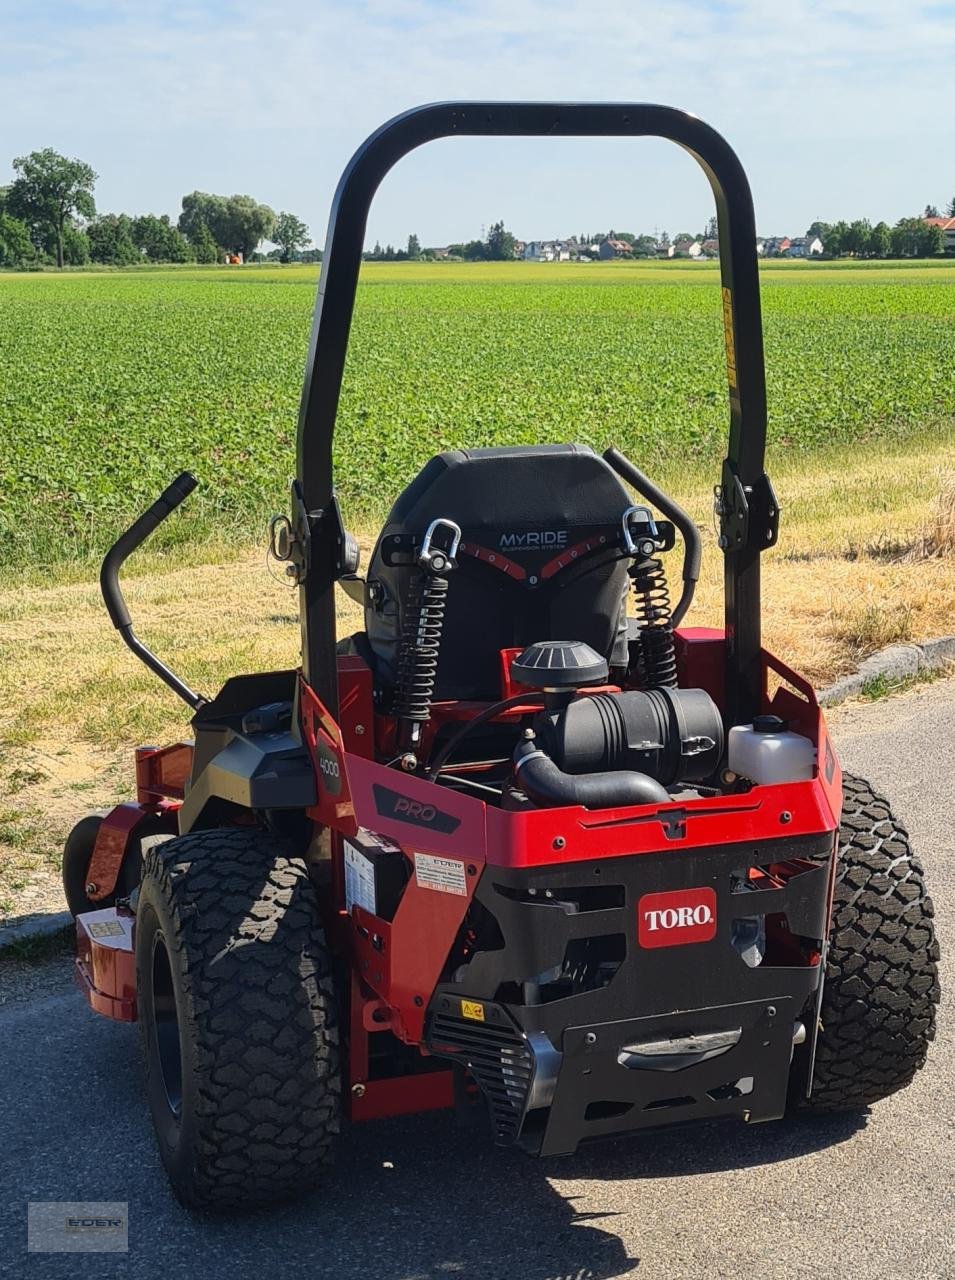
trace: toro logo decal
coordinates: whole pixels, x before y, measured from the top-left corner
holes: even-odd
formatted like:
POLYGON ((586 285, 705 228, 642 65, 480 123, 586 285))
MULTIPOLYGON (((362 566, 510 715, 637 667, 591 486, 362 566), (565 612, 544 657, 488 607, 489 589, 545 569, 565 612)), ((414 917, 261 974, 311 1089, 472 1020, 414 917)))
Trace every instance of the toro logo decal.
POLYGON ((706 942, 715 937, 717 925, 717 903, 715 891, 708 886, 683 890, 644 895, 639 901, 637 909, 638 923, 638 940, 641 947, 652 948, 706 942))
POLYGON ((445 834, 453 833, 460 824, 461 819, 445 812, 433 805, 399 793, 376 783, 373 786, 376 808, 379 815, 445 834))

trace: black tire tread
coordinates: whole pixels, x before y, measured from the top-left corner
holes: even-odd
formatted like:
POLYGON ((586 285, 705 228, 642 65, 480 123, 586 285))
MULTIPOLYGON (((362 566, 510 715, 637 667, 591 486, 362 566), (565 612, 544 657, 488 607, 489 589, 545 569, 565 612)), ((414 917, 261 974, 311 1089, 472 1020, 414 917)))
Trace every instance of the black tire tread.
POLYGON ((888 801, 865 780, 844 773, 842 814, 831 934, 810 1108, 833 1112, 864 1108, 908 1085, 925 1062, 928 1046, 935 1034, 935 1008, 939 999, 938 965, 939 949, 935 936, 933 902, 926 892, 922 865, 910 848, 908 832, 892 814, 888 801))
POLYGON ((231 828, 196 832, 146 850, 144 879, 154 879, 175 923, 167 945, 178 954, 194 1054, 192 1068, 197 1078, 197 1151, 187 1179, 173 1184, 181 1200, 194 1207, 247 1208, 308 1192, 312 1180, 330 1160, 340 1114, 339 1037, 331 966, 306 866, 279 840, 263 832, 231 828))

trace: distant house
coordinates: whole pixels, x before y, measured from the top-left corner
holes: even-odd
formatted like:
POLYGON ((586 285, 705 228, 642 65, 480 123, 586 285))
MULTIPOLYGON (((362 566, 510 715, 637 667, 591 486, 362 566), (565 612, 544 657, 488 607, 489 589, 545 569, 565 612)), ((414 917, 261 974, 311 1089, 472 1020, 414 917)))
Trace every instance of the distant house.
POLYGON ((757 238, 756 243, 756 251, 758 256, 763 256, 765 252, 765 241, 761 238, 757 238))
POLYGON ((955 217, 929 217, 922 220, 928 225, 938 226, 943 233, 945 252, 955 252, 955 217))
POLYGON ((824 250, 823 243, 819 237, 802 236, 794 238, 790 241, 789 248, 785 250, 786 256, 802 258, 821 255, 824 250))
POLYGON ((655 253, 657 257, 670 259, 674 256, 675 248, 673 244, 668 242, 665 243, 661 241, 656 244, 655 249, 655 253))
POLYGON ((679 240, 674 245, 674 256, 682 258, 689 258, 693 259, 700 258, 703 253, 703 248, 701 244, 698 240, 679 240))
POLYGON ((428 249, 427 252, 433 255, 435 259, 447 259, 449 256, 451 251, 449 247, 445 246, 446 247, 433 247, 428 249))
POLYGON ((556 261, 569 261, 571 257, 571 250, 569 242, 560 240, 542 241, 526 241, 523 253, 524 260, 531 261, 551 262, 556 261))
POLYGON ((607 260, 617 258, 629 258, 632 254, 632 246, 629 242, 611 238, 607 238, 600 243, 598 252, 600 260, 607 260))
POLYGON ((719 241, 713 238, 703 240, 701 248, 703 253, 706 257, 719 257, 719 241))
POLYGON ((764 242, 763 254, 768 257, 782 255, 788 251, 792 243, 789 237, 768 237, 764 242))
POLYGON ((517 259, 522 259, 525 257, 526 243, 522 240, 515 240, 514 245, 514 257, 517 259))

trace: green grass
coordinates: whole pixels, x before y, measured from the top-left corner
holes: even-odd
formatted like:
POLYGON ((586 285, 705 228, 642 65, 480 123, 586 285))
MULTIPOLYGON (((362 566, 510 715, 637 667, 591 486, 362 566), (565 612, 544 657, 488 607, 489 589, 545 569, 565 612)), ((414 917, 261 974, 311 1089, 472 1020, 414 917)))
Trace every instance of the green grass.
MULTIPOLYGON (((87 561, 182 468, 194 469, 204 486, 158 540, 161 548, 192 544, 191 557, 207 557, 261 533, 263 518, 285 505, 317 270, 268 268, 0 275, 0 568, 8 573, 87 561)), ((370 523, 431 452, 454 446, 573 439, 601 447, 614 442, 659 475, 710 468, 725 445, 727 415, 718 274, 713 264, 517 264, 374 264, 363 270, 336 440, 339 487, 349 521, 370 523)), ((955 419, 955 368, 949 338, 955 318, 955 261, 925 264, 769 263, 762 269, 772 462, 811 457, 821 446, 889 447, 927 430, 950 435, 955 419)))

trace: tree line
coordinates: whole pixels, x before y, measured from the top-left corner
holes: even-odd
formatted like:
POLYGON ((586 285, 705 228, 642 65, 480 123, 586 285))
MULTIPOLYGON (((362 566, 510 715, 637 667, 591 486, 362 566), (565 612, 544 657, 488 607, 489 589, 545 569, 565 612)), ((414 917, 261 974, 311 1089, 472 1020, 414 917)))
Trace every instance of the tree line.
POLYGON ((310 238, 307 226, 291 212, 276 212, 247 195, 222 196, 195 191, 183 197, 179 219, 174 225, 168 215, 97 213, 93 192, 98 176, 88 163, 65 157, 49 148, 13 160, 14 181, 0 190, 0 267, 82 266, 91 262, 122 267, 139 263, 217 263, 239 254, 246 260, 321 261, 321 250, 305 250, 310 238), (264 239, 278 247, 265 256, 255 252, 264 239))
MULTIPOLYGON (((936 206, 928 205, 923 216, 902 218, 891 228, 884 220, 872 225, 867 219, 830 223, 815 221, 806 232, 809 238, 818 237, 823 245, 825 254, 830 257, 901 258, 908 257, 919 258, 937 256, 945 251, 945 235, 939 226, 928 223, 925 219, 939 216, 936 206)), ((947 216, 955 217, 955 199, 952 200, 947 216)))

